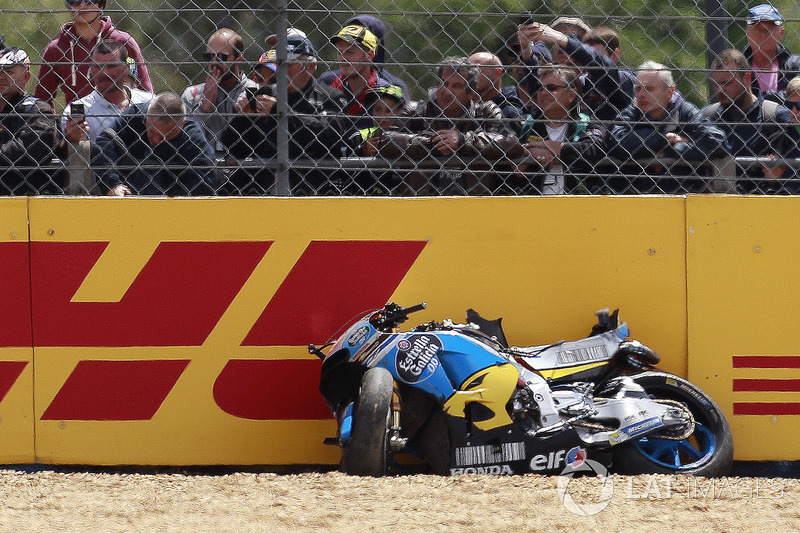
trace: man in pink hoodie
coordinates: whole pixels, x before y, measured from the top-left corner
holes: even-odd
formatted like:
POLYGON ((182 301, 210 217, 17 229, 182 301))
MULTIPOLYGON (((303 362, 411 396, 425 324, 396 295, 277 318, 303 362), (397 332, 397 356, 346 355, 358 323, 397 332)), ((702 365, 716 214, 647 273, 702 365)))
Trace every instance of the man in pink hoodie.
POLYGON ((34 95, 52 105, 59 88, 64 92, 65 104, 91 93, 93 89, 89 74, 92 50, 99 39, 109 39, 125 43, 129 55, 137 64, 136 82, 139 88, 153 93, 153 86, 139 46, 132 36, 115 28, 110 17, 101 15, 107 0, 65 0, 73 19, 63 26, 58 37, 47 45, 42 55, 42 62, 34 95))

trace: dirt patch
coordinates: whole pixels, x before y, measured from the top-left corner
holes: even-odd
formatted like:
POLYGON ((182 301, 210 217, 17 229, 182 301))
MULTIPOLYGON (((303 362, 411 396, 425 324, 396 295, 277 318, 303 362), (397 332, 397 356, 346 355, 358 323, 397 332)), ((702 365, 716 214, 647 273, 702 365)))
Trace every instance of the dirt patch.
POLYGON ((573 479, 559 487, 559 478, 534 475, 503 477, 473 475, 453 477, 419 475, 374 479, 350 477, 340 473, 314 473, 287 475, 268 473, 240 473, 212 475, 33 472, 2 470, 0 474, 0 531, 256 531, 285 532, 354 531, 478 531, 485 532, 532 531, 698 531, 775 532, 800 530, 800 480, 775 478, 733 478, 711 479, 677 476, 650 476, 573 479), (577 515, 569 509, 589 512, 588 516, 577 515))

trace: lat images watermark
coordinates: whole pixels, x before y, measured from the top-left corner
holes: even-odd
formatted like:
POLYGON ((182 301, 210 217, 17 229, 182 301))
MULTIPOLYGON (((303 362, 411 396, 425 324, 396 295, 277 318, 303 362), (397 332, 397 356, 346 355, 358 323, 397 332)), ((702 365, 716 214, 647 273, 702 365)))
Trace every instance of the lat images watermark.
POLYGON ((765 478, 705 478, 686 475, 651 474, 643 476, 610 476, 603 465, 591 460, 579 459, 567 465, 558 477, 557 486, 557 496, 567 510, 579 516, 590 516, 598 514, 607 508, 615 494, 624 499, 637 500, 664 500, 676 497, 694 500, 738 500, 761 499, 781 499, 784 495, 785 480, 765 478), (576 474, 595 477, 584 477, 578 481, 573 479, 576 474))

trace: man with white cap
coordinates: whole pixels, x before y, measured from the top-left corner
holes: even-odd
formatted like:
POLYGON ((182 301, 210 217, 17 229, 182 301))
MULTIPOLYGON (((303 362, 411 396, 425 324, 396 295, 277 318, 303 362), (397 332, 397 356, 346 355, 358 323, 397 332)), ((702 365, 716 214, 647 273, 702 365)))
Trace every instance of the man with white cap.
POLYGON ((49 104, 28 94, 25 88, 31 77, 29 56, 25 51, 15 47, 7 47, 0 50, 0 194, 24 195, 58 191, 52 176, 37 167, 51 163, 56 145, 56 119, 49 104))
POLYGON ((748 45, 743 52, 754 72, 752 83, 753 93, 757 96, 762 95, 767 99, 782 102, 784 93, 789 80, 800 74, 800 56, 790 53, 781 43, 785 33, 784 20, 777 8, 769 4, 762 4, 749 9, 746 21, 745 33, 748 41, 748 45))

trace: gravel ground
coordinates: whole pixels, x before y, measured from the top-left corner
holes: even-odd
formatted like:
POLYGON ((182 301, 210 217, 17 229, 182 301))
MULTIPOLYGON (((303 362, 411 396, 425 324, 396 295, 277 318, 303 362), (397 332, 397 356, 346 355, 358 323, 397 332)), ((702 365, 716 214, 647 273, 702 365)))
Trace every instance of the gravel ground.
POLYGON ((376 479, 352 477, 336 472, 291 474, 241 472, 206 475, 81 472, 0 470, 0 531, 195 531, 268 532, 371 531, 469 531, 492 532, 527 531, 599 532, 620 531, 715 531, 778 533, 800 530, 800 479, 735 477, 715 479, 650 475, 646 476, 573 479, 532 475, 501 477, 477 475, 450 477, 414 475, 376 479))

